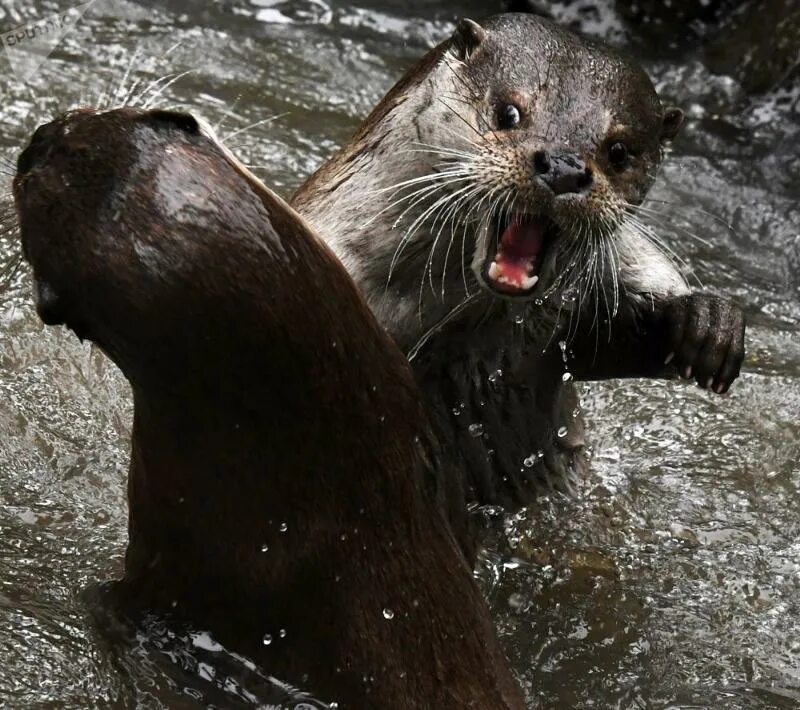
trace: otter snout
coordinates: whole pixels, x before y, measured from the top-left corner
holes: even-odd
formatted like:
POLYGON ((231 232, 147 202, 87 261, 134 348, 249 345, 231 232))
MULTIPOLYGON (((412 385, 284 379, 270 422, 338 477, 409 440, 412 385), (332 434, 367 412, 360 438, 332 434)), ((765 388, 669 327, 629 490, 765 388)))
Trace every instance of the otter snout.
POLYGON ((553 153, 543 150, 535 152, 533 159, 533 175, 547 185, 557 197, 559 195, 589 192, 594 182, 592 171, 581 158, 574 154, 565 152, 553 153))

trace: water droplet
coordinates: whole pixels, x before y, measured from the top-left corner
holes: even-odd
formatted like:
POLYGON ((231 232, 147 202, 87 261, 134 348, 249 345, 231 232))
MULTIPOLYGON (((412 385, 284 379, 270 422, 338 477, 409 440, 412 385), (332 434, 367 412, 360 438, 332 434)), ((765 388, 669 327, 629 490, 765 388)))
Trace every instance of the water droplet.
POLYGON ((516 593, 512 593, 508 599, 508 604, 511 609, 517 611, 521 609, 524 606, 525 600, 522 594, 516 593))
POLYGON ((265 552, 264 553, 269 551, 269 547, 267 544, 263 544, 261 547, 261 552, 265 552))
POLYGON ((523 462, 525 467, 529 468, 533 467, 536 461, 536 457, 532 455, 526 458, 525 458, 523 462))
POLYGON ((516 315, 514 319, 514 323, 517 325, 523 325, 524 323, 524 317, 521 315, 516 315))
POLYGON ((580 407, 576 407, 573 412, 572 414, 573 418, 578 418, 580 415, 581 411, 580 407))
POLYGON ((491 385, 495 385, 498 381, 503 375, 503 370, 499 369, 489 375, 488 379, 491 385))
POLYGON ((342 533, 340 537, 341 542, 342 541, 346 541, 347 537, 348 536, 344 533, 342 533))
POLYGON ((453 415, 456 416, 460 416, 464 410, 466 405, 462 402, 454 407, 452 410, 453 415))
POLYGON ((480 423, 471 424, 468 428, 468 431, 471 436, 476 438, 481 436, 484 430, 484 426, 480 423))
POLYGON ((567 427, 563 426, 557 430, 557 435, 559 438, 563 438, 567 435, 568 431, 567 427))
POLYGON ((273 639, 271 635, 269 634, 265 634, 262 639, 262 641, 263 645, 267 646, 271 644, 273 639))
POLYGON ((279 528, 280 532, 284 533, 287 532, 288 528, 288 524, 286 522, 282 522, 279 528))
POLYGON ((573 375, 569 372, 564 372, 562 376, 562 381, 566 383, 572 381, 573 379, 573 375))
POLYGON ((540 459, 544 458, 545 453, 541 448, 537 453, 537 457, 540 459))
POLYGON ((383 610, 383 614, 384 618, 388 620, 392 620, 394 617, 394 611, 388 608, 384 608, 383 610))
POLYGON ((562 303, 572 303, 576 301, 577 297, 577 290, 573 287, 566 290, 562 293, 562 303))
POLYGON ((279 632, 279 637, 283 639, 284 638, 286 638, 287 634, 287 633, 286 629, 280 629, 279 632))
POLYGON ((534 302, 536 306, 541 306, 543 305, 543 301, 541 298, 537 298, 534 302))

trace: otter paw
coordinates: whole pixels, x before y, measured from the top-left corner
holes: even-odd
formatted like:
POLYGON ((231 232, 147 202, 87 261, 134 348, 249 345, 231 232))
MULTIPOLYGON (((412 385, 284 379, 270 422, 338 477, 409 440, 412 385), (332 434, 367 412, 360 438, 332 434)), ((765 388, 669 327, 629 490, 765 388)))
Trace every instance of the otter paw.
POLYGON ((674 365, 682 378, 695 379, 701 388, 710 389, 719 394, 725 393, 739 374, 744 357, 745 318, 741 309, 729 300, 706 294, 691 294, 668 301, 664 313, 667 332, 667 357, 665 363, 674 365))

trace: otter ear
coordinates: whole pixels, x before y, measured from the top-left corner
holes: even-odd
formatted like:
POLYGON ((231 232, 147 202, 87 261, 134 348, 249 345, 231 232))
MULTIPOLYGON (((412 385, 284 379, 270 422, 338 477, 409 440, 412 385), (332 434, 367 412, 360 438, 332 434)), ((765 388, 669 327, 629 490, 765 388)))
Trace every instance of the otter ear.
POLYGON ((455 52, 460 59, 466 60, 473 51, 482 43, 486 36, 486 32, 482 26, 472 20, 463 17, 457 25, 453 38, 455 52))
POLYGON ((684 117, 684 113, 680 108, 674 107, 667 107, 664 112, 662 123, 661 138, 662 142, 670 141, 674 139, 683 123, 684 117))

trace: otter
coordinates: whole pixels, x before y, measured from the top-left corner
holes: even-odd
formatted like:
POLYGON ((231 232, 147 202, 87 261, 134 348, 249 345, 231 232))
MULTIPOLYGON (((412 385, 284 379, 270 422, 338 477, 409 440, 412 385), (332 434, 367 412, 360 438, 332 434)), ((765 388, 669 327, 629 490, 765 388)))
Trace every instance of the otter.
POLYGON ((675 137, 684 118, 681 109, 663 106, 644 70, 618 52, 533 15, 511 13, 478 23, 463 19, 451 37, 428 53, 382 100, 351 139, 299 188, 289 202, 318 230, 351 273, 382 325, 409 356, 437 432, 462 475, 450 488, 468 504, 493 504, 512 512, 544 492, 569 491, 586 466, 584 426, 575 381, 623 377, 692 378, 702 387, 722 395, 738 375, 744 356, 744 315, 736 303, 712 294, 692 292, 656 236, 639 217, 639 208, 653 183, 667 143, 675 137))
POLYGON ((448 461, 432 437, 422 401, 405 357, 378 324, 348 274, 310 226, 222 147, 208 127, 188 114, 127 108, 102 112, 81 108, 39 128, 19 159, 13 186, 23 253, 34 273, 38 312, 45 324, 66 324, 79 338, 92 340, 121 368, 133 390, 134 416, 129 483, 130 535, 123 577, 113 594, 126 609, 155 611, 210 631, 229 648, 245 653, 268 672, 343 707, 523 709, 522 695, 499 645, 488 610, 445 513, 437 484, 448 461))

